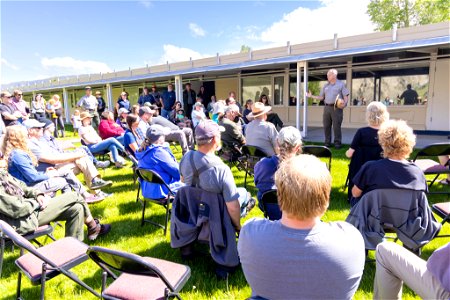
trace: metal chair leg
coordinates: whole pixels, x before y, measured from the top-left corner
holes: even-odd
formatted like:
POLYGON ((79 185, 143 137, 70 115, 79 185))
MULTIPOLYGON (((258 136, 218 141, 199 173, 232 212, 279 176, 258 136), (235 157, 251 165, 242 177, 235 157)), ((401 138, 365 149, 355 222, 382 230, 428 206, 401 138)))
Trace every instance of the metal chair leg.
POLYGON ((145 217, 146 202, 147 202, 144 198, 143 202, 142 217, 141 222, 141 226, 144 226, 145 220, 144 222, 145 218, 145 217))
POLYGON ((0 232, 0 277, 1 279, 2 271, 3 261, 5 249, 5 237, 4 237, 2 232, 0 232))
POLYGON ((46 280, 47 264, 44 262, 42 265, 41 282, 41 292, 40 299, 43 300, 44 300, 45 296, 45 288, 46 280))
POLYGON ((168 223, 169 215, 170 199, 168 198, 167 200, 168 202, 166 206, 166 211, 165 222, 164 231, 164 235, 166 235, 167 231, 168 223))

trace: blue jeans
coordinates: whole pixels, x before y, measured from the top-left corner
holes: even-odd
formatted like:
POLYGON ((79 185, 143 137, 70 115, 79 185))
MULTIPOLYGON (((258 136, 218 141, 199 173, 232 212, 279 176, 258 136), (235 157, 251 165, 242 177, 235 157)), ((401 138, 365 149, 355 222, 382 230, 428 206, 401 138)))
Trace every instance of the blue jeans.
POLYGON ((171 118, 170 117, 171 112, 172 114, 172 110, 170 110, 162 109, 161 112, 161 116, 167 119, 171 118))
POLYGON ((240 205, 241 211, 241 217, 244 217, 246 214, 246 207, 250 199, 250 197, 246 189, 238 186, 237 191, 239 195, 239 196, 238 200, 240 205))
POLYGON ((94 154, 97 153, 107 150, 111 151, 112 155, 113 161, 116 162, 120 159, 119 158, 118 150, 123 151, 124 151, 124 146, 114 138, 108 138, 96 144, 92 144, 88 145, 89 150, 94 154))
POLYGON ((124 135, 119 136, 115 137, 115 139, 121 143, 123 146, 124 144, 124 135))

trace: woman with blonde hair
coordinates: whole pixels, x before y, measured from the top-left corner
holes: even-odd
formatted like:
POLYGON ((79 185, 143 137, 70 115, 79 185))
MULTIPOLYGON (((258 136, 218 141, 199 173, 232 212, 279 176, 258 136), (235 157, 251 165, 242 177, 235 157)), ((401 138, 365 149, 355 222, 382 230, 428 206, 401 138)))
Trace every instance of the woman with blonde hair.
POLYGON ((368 192, 377 189, 404 189, 427 192, 427 185, 425 177, 421 169, 413 163, 406 160, 412 152, 414 147, 416 138, 411 127, 409 127, 405 121, 399 120, 390 120, 383 123, 378 131, 378 139, 383 151, 383 155, 384 159, 366 162, 352 180, 354 184, 352 191, 353 198, 351 202, 355 204, 359 197, 368 192))
POLYGON ((67 181, 62 177, 59 176, 58 172, 54 169, 50 168, 45 172, 38 172, 35 167, 38 164, 35 155, 30 150, 27 145, 28 136, 25 127, 20 125, 8 126, 2 149, 3 154, 8 166, 9 173, 14 177, 24 182, 28 186, 32 187, 39 190, 44 193, 48 193, 54 195, 57 191, 62 190, 62 192, 70 192, 71 188, 67 181))
POLYGON ((348 176, 348 201, 350 201, 352 196, 353 179, 360 169, 367 161, 378 160, 382 158, 381 153, 382 153, 382 149, 379 143, 377 134, 381 124, 390 119, 389 118, 389 114, 385 105, 380 102, 372 102, 367 106, 366 113, 366 120, 369 126, 358 129, 354 137, 350 147, 346 152, 346 156, 351 159, 348 176))

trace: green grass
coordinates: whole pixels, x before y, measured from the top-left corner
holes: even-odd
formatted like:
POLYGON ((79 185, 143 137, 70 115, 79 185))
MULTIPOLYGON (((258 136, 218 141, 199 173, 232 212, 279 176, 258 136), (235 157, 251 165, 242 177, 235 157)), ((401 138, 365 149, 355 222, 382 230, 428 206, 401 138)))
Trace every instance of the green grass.
MULTIPOLYGON (((115 194, 103 202, 90 206, 93 215, 101 218, 102 222, 112 224, 112 231, 107 236, 100 238, 91 244, 130 252, 145 256, 151 256, 181 263, 178 250, 170 248, 170 234, 163 236, 162 230, 149 224, 141 227, 140 222, 141 204, 136 202, 136 187, 133 183, 131 166, 129 162, 126 168, 120 169, 110 168, 104 173, 100 171, 104 178, 114 181, 114 185, 104 191, 115 194)), ((251 291, 241 270, 230 276, 228 291, 225 281, 217 280, 214 274, 214 265, 209 255, 204 256, 188 263, 191 268, 192 275, 182 291, 181 296, 185 299, 244 299, 250 296, 251 291)), ((332 173, 333 178, 330 207, 322 220, 327 221, 345 220, 349 210, 346 198, 346 193, 342 189, 347 173, 349 160, 344 156, 345 149, 333 150, 332 173)), ((59 276, 46 283, 46 299, 94 299, 94 296, 63 276, 59 276)), ((18 270, 14 263, 20 251, 6 251, 3 273, 0 282, 0 298, 5 299, 12 299, 15 295, 18 270)), ((81 279, 99 291, 101 287, 101 271, 93 262, 89 261, 73 269, 81 279)), ((363 277, 354 299, 372 299, 373 281, 375 269, 374 263, 366 263, 363 277)), ((40 286, 32 286, 27 278, 22 278, 22 294, 25 299, 37 299, 40 292, 40 286)), ((434 250, 449 241, 449 239, 439 238, 424 246, 423 257, 428 258, 434 250)), ((164 211, 160 206, 151 205, 147 212, 147 216, 162 221, 164 217, 164 211)), ((243 186, 245 174, 232 167, 237 186, 243 186)), ((430 195, 429 200, 430 204, 438 202, 447 201, 445 196, 438 196, 430 195)), ((404 299, 419 299, 412 291, 406 288, 403 294, 404 299)), ((242 222, 252 217, 262 217, 262 212, 255 208, 242 222)), ((61 238, 65 232, 60 228, 56 228, 56 237, 61 238)), ((251 182, 249 190, 256 197, 256 191, 251 182)), ((178 149, 173 151, 179 161, 181 153, 178 149)), ((450 233, 450 226, 447 225, 443 232, 450 233)), ((68 133, 69 137, 73 137, 72 133, 68 133)), ((373 258, 373 252, 368 255, 373 258)), ((50 241, 43 239, 44 243, 50 241)))

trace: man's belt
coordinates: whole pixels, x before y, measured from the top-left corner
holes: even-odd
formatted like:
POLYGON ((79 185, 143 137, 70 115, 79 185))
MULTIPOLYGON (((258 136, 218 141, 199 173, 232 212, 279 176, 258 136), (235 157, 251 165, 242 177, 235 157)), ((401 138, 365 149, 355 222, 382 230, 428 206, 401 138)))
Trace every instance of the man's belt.
POLYGON ((332 104, 325 103, 325 106, 334 106, 335 104, 334 103, 332 104))

